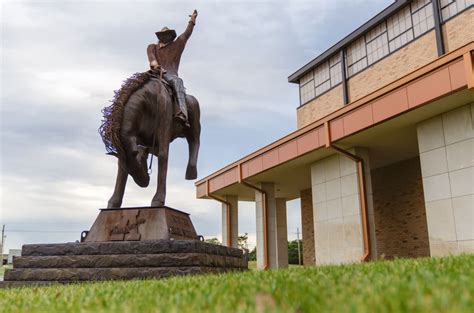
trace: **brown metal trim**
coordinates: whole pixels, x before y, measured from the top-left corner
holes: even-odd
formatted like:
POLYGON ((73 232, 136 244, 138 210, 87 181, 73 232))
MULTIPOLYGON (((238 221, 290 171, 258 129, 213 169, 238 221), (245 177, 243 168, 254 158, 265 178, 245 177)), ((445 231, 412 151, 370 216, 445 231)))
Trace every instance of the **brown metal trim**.
POLYGON ((366 188, 364 167, 364 163, 362 159, 357 156, 334 145, 330 143, 330 147, 338 153, 356 162, 357 164, 358 182, 359 194, 359 198, 361 210, 361 216, 363 231, 364 249, 364 253, 360 260, 365 262, 368 261, 371 255, 370 247, 369 228, 367 207, 366 188))
POLYGON ((230 202, 226 201, 215 196, 209 193, 209 180, 207 180, 206 183, 206 196, 213 199, 226 205, 226 211, 227 217, 226 215, 227 235, 227 241, 226 245, 229 247, 232 247, 232 233, 231 212, 231 208, 232 206, 230 202))
POLYGON ((474 63, 473 58, 472 51, 465 53, 463 56, 466 78, 468 86, 468 89, 473 90, 474 90, 474 63))
POLYGON ((264 259, 263 270, 267 270, 269 268, 269 264, 268 241, 268 219, 267 196, 267 192, 262 189, 247 182, 242 179, 242 173, 241 164, 238 165, 239 179, 239 183, 244 185, 261 193, 262 195, 263 219, 263 237, 264 245, 263 249, 264 259))

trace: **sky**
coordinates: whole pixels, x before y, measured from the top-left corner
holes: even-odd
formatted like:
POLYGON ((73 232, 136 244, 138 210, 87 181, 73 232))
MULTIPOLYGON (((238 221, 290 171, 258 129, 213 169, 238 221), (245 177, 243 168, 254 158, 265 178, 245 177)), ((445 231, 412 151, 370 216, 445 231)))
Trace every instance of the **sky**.
MULTIPOLYGON (((288 83, 287 77, 393 2, 388 0, 246 1, 109 1, 75 0, 23 1, 1 0, 0 5, 1 48, 0 61, 0 226, 6 224, 6 250, 20 248, 22 244, 65 242, 79 240, 80 232, 89 229, 101 208, 105 207, 113 191, 117 167, 115 158, 107 155, 97 130, 102 118, 101 109, 107 105, 122 82, 133 73, 148 70, 146 46, 157 41, 154 32, 165 26, 175 28, 178 34, 185 30, 190 15, 195 8, 199 13, 195 28, 182 57, 180 70, 187 92, 200 100, 202 130, 198 169, 199 179, 297 129, 296 112, 299 99, 297 85, 288 83)), ((167 185, 167 205, 190 213, 197 232, 207 238, 214 237, 221 239, 221 205, 215 200, 196 200, 194 182, 184 180, 187 157, 187 146, 185 140, 176 140, 171 146, 167 185)), ((148 189, 139 188, 129 179, 122 206, 148 206, 155 192, 157 178, 153 175, 148 189)), ((255 203, 239 202, 239 234, 249 233, 249 246, 255 245, 255 203)), ((296 228, 301 227, 299 200, 288 202, 288 239, 296 239, 296 228)))

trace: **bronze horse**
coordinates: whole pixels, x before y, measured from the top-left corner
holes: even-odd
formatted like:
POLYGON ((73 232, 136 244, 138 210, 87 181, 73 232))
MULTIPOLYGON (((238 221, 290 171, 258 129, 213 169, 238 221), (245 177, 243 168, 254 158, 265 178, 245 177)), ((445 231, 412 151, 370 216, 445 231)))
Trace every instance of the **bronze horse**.
POLYGON ((150 152, 158 158, 157 189, 151 203, 154 208, 165 205, 169 146, 172 141, 178 137, 186 138, 189 148, 189 158, 185 176, 187 180, 197 179, 197 161, 200 142, 200 110, 197 98, 187 94, 186 100, 190 127, 186 127, 183 123, 175 120, 174 115, 175 109, 170 90, 160 79, 153 77, 131 95, 123 109, 123 115, 120 130, 120 140, 123 148, 117 152, 118 162, 118 169, 114 192, 108 203, 108 208, 117 208, 121 206, 128 175, 131 175, 135 182, 141 187, 148 187, 150 179, 147 167, 147 159, 150 152))

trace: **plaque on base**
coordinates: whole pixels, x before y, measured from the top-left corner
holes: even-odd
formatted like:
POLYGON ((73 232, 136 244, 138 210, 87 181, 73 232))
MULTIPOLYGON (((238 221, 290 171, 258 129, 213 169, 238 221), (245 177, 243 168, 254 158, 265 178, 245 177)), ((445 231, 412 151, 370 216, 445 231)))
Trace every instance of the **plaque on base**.
POLYGON ((198 240, 197 234, 188 213, 183 212, 169 207, 134 207, 130 208, 101 209, 99 214, 90 230, 83 233, 81 236, 81 242, 128 241, 158 240, 160 239, 173 240, 198 240))

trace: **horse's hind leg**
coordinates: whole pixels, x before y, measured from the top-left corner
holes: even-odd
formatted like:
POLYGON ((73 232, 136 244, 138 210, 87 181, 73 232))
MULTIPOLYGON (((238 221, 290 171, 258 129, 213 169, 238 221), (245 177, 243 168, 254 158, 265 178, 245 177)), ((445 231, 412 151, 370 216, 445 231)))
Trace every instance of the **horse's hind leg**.
POLYGON ((122 202, 126 185, 128 174, 126 168, 125 162, 124 162, 119 159, 118 162, 118 166, 117 175, 114 192, 112 196, 109 200, 108 203, 107 208, 117 208, 121 207, 122 202))
POLYGON ((199 104, 197 100, 193 96, 189 95, 187 97, 187 102, 190 109, 189 112, 189 120, 191 126, 186 135, 187 143, 188 141, 189 155, 188 163, 186 171, 185 179, 192 180, 197 178, 197 163, 198 155, 200 144, 200 134, 201 130, 199 104))

